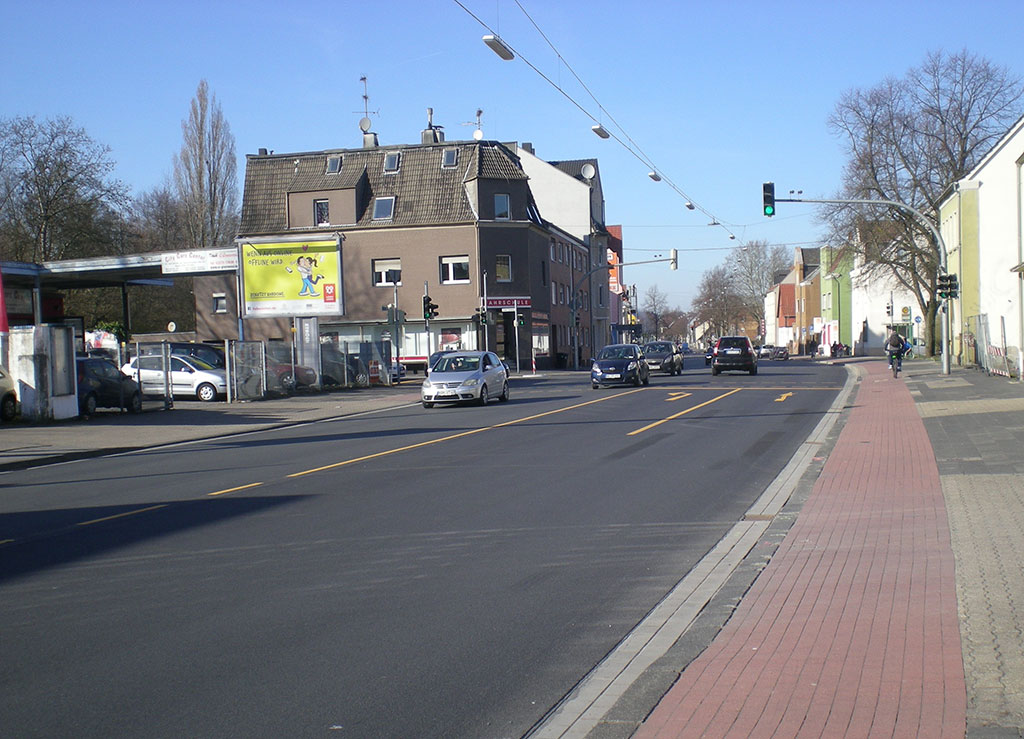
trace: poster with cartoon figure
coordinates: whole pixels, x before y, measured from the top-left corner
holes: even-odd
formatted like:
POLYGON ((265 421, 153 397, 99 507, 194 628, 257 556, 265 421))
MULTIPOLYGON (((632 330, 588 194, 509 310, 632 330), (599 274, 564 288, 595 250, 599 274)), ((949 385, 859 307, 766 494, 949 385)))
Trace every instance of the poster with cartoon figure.
POLYGON ((332 239, 320 241, 290 242, 240 242, 240 264, 243 278, 244 316, 249 317, 276 317, 335 316, 344 314, 341 286, 341 255, 338 240, 332 239))

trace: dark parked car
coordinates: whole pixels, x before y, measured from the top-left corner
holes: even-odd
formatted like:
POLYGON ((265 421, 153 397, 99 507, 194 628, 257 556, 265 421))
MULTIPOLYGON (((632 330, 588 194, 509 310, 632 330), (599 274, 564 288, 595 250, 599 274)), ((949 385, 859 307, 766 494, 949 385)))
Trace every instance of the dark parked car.
POLYGON ((133 413, 142 411, 142 395, 139 385, 109 360, 97 357, 80 357, 76 359, 78 384, 78 402, 81 415, 88 416, 94 414, 98 407, 111 408, 124 408, 133 413))
POLYGON ((757 375, 757 356, 749 339, 744 336, 727 336, 719 339, 714 348, 711 362, 712 374, 716 375, 723 371, 746 371, 753 375, 757 375))
POLYGON ((788 349, 784 346, 779 346, 774 348, 772 356, 772 360, 789 360, 789 354, 788 349))
POLYGON ((592 362, 591 373, 592 388, 596 389, 603 385, 622 384, 647 385, 649 381, 649 369, 642 350, 640 346, 633 344, 615 344, 605 346, 592 362))
POLYGON ((683 367, 683 355, 672 341, 657 341, 646 344, 642 349, 650 371, 661 370, 670 375, 678 375, 682 373, 683 367))

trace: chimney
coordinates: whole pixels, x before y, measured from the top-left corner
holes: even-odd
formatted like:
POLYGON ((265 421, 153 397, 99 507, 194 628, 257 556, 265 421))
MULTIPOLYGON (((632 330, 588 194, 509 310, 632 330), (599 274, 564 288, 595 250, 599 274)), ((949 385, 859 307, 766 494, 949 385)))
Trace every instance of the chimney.
POLYGON ((421 144, 430 144, 441 143, 445 140, 442 126, 435 126, 432 122, 432 116, 433 112, 432 108, 427 108, 428 120, 427 128, 421 132, 421 144))
POLYGON ((258 155, 261 156, 266 156, 268 153, 268 149, 262 147, 258 149, 258 155))
POLYGON ((363 132, 363 149, 370 149, 378 147, 378 138, 376 133, 370 132, 363 132))
POLYGON ((522 142, 521 148, 526 151, 530 154, 536 156, 533 144, 530 142, 522 142))

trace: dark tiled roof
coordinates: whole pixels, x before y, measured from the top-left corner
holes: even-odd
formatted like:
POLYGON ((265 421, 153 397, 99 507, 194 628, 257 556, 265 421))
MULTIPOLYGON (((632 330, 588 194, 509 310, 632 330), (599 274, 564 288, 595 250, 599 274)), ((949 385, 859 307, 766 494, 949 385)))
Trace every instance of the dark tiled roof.
POLYGON ((477 221, 464 186, 474 179, 527 180, 515 154, 499 142, 448 142, 415 146, 395 146, 348 150, 247 156, 240 235, 284 233, 288 231, 286 205, 287 193, 359 188, 365 177, 365 192, 357 203, 357 227, 373 227, 459 224, 477 221), (372 217, 373 198, 394 195, 396 199, 393 219, 375 222, 372 217), (398 172, 383 172, 387 153, 399 153, 401 158, 398 172), (341 173, 326 175, 328 156, 343 156, 341 173), (441 167, 444 149, 458 149, 458 159, 455 167, 441 167))

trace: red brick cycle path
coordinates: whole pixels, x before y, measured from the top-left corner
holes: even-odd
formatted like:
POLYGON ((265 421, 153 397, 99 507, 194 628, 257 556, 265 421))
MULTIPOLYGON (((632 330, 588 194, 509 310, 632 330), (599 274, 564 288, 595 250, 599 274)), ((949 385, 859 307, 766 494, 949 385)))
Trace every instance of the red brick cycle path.
POLYGON ((966 693, 958 617, 953 555, 945 507, 933 450, 904 381, 894 380, 882 360, 858 365, 863 378, 846 423, 810 495, 784 541, 712 644, 684 671, 634 737, 964 737, 966 727, 966 693))

